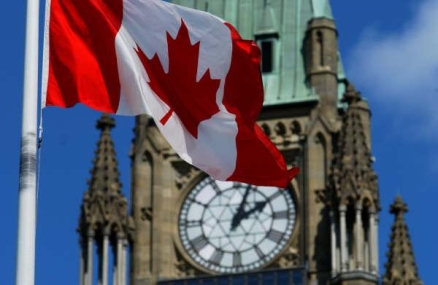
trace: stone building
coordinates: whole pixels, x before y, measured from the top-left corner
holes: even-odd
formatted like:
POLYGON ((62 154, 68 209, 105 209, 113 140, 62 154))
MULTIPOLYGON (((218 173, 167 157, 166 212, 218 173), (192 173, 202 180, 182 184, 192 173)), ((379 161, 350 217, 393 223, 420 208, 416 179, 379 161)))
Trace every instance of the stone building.
POLYGON ((96 125, 101 132, 87 190, 84 196, 78 230, 81 250, 80 285, 92 285, 97 280, 99 285, 194 284, 380 284, 382 278, 385 285, 423 284, 419 279, 403 214, 407 209, 399 196, 391 208, 395 218, 385 273, 379 272, 378 226, 380 206, 377 176, 372 166, 370 123, 370 109, 367 102, 346 78, 337 42, 338 33, 328 0, 174 0, 175 3, 210 12, 232 23, 244 38, 252 38, 258 43, 262 54, 262 72, 265 91, 264 107, 259 119, 260 126, 280 150, 289 166, 298 165, 302 172, 284 190, 215 181, 180 159, 162 136, 151 119, 145 116, 136 116, 131 154, 131 202, 122 195, 116 156, 110 132, 115 124, 113 118, 104 114, 96 125))

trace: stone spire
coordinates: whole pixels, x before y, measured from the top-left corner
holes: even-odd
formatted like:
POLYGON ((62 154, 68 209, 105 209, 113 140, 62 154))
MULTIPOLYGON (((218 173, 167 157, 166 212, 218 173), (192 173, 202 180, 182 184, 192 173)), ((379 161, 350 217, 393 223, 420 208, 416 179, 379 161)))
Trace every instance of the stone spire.
POLYGON ((358 201, 364 197, 368 197, 377 209, 378 207, 378 193, 377 176, 372 167, 373 158, 372 158, 367 137, 367 131, 364 127, 363 116, 364 109, 361 104, 362 98, 359 92, 355 90, 353 85, 349 84, 343 98, 343 102, 348 103, 348 107, 343 117, 342 127, 338 139, 337 150, 334 160, 332 179, 336 198, 342 201, 351 198, 358 201))
POLYGON ((404 218, 404 213, 408 212, 408 207, 402 200, 401 196, 399 194, 395 199, 394 203, 390 207, 390 213, 395 214, 394 223, 392 227, 392 232, 390 238, 389 248, 387 255, 388 260, 385 266, 386 271, 383 280, 383 285, 421 285, 423 284, 419 277, 417 266, 415 260, 407 225, 404 218))
POLYGON ((93 162, 93 167, 91 170, 91 178, 88 182, 88 189, 84 196, 81 210, 81 214, 79 230, 82 234, 87 235, 86 231, 93 230, 101 233, 102 235, 105 230, 109 235, 109 232, 125 232, 128 219, 127 212, 127 201, 121 191, 122 184, 119 179, 119 173, 113 141, 111 137, 111 130, 115 125, 114 119, 107 114, 103 114, 97 122, 96 128, 101 131, 100 137, 98 141, 93 162))
POLYGON ((331 224, 331 236, 332 274, 335 284, 378 284, 378 212, 379 208, 377 176, 372 167, 372 158, 368 139, 369 135, 369 111, 368 106, 359 93, 352 84, 348 84, 342 100, 349 105, 342 117, 342 126, 335 139, 334 157, 329 188, 331 192, 329 205, 332 213, 331 224), (367 278, 365 283, 358 280, 362 277, 367 278), (340 280, 350 280, 346 283, 338 282, 340 280), (363 276, 359 278, 357 274, 359 271, 363 276))
POLYGON ((113 263, 112 272, 113 284, 125 284, 126 276, 126 256, 129 234, 132 228, 132 223, 127 211, 128 202, 121 192, 122 185, 119 179, 119 174, 114 145, 111 135, 111 130, 115 125, 114 119, 107 114, 103 114, 97 122, 96 126, 101 132, 91 170, 91 178, 88 182, 88 189, 84 195, 78 230, 80 238, 80 284, 93 285, 93 257, 94 245, 97 249, 98 285, 109 285, 109 268, 110 254, 109 249, 112 248, 113 263))

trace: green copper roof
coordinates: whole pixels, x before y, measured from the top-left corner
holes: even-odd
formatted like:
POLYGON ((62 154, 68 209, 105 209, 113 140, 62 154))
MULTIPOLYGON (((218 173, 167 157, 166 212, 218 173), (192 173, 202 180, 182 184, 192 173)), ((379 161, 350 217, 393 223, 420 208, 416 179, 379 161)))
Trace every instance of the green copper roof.
MULTIPOLYGON (((264 105, 269 105, 318 100, 318 96, 306 82, 304 59, 302 51, 305 34, 309 20, 322 17, 333 19, 329 0, 207 0, 174 0, 170 2, 210 12, 229 22, 235 26, 243 38, 256 39, 260 45, 261 40, 272 39, 274 54, 272 72, 263 74, 265 97, 264 105)), ((341 61, 339 63, 340 79, 345 77, 341 61)), ((338 97, 342 98, 343 91, 338 97)), ((344 85, 340 83, 341 90, 344 85)))
POLYGON ((312 4, 313 16, 315 18, 324 18, 333 19, 333 17, 329 0, 312 0, 312 4))

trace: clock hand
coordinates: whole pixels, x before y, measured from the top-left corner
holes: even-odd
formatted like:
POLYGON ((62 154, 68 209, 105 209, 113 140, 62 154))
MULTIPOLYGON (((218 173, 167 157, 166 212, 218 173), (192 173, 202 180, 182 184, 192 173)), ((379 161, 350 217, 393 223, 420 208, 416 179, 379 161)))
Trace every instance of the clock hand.
POLYGON ((267 203, 267 201, 262 201, 264 202, 257 202, 255 206, 251 209, 243 214, 241 220, 246 219, 253 213, 255 212, 259 212, 263 211, 264 208, 267 203))
POLYGON ((244 212, 244 207, 246 203, 246 200, 249 194, 249 191, 251 187, 251 185, 248 185, 245 190, 245 192, 241 202, 237 210, 237 211, 233 217, 231 224, 231 231, 234 231, 235 229, 240 223, 242 219, 242 215, 244 215, 245 211, 244 212))

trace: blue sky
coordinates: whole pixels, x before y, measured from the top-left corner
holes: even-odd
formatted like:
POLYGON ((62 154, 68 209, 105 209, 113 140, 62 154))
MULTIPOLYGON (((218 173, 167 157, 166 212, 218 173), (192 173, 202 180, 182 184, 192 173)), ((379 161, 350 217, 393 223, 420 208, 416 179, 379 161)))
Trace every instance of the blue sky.
MULTIPOLYGON (((373 153, 376 158, 375 168, 379 176, 380 194, 382 207, 380 225, 380 249, 381 267, 384 263, 392 218, 387 209, 398 192, 408 204, 410 211, 406 217, 408 222, 420 275, 425 284, 433 284, 438 247, 434 235, 436 222, 433 214, 438 196, 436 185, 438 174, 438 114, 434 109, 438 104, 438 87, 435 79, 438 75, 438 0, 397 1, 393 0, 344 1, 332 0, 332 6, 339 33, 339 43, 348 76, 369 101, 372 109, 372 132, 373 153)), ((36 284, 78 284, 78 237, 75 230, 78 223, 79 207, 86 185, 98 135, 94 125, 99 113, 80 106, 67 110, 52 108, 44 111, 44 130, 38 210, 36 284)), ((21 123, 21 102, 23 78, 25 8, 25 0, 5 1, 0 10, 0 25, 3 29, 0 50, 0 84, 2 88, 3 110, 0 114, 2 125, 0 169, 0 185, 3 201, 0 210, 0 222, 2 229, 0 236, 0 265, 3 284, 13 284, 15 277, 15 262, 17 223, 19 143, 21 123)), ((133 117, 117 117, 117 128, 113 131, 126 196, 129 183, 129 163, 128 154, 132 137, 133 117)))

